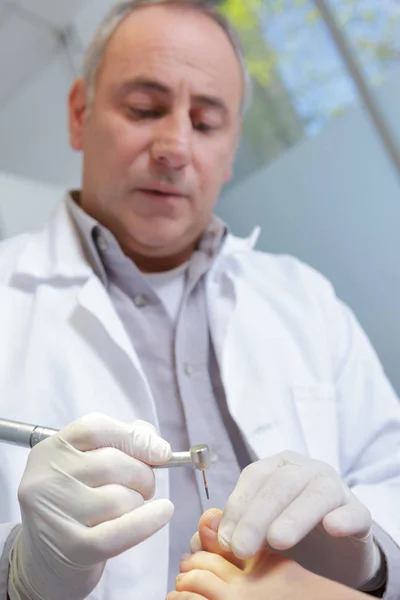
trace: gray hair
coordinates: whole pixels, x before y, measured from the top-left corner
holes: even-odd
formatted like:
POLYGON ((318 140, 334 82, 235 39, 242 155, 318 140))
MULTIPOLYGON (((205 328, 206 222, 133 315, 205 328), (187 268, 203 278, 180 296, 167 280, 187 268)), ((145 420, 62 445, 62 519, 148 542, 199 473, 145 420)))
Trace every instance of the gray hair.
POLYGON ((210 17, 224 31, 232 46, 240 65, 243 82, 242 115, 246 112, 252 101, 252 81, 246 61, 239 35, 226 18, 210 1, 198 0, 130 0, 119 3, 111 9, 100 24, 88 48, 84 58, 83 71, 83 76, 88 88, 88 102, 89 110, 94 100, 99 72, 110 40, 122 22, 135 10, 152 5, 161 5, 180 6, 190 8, 210 17))

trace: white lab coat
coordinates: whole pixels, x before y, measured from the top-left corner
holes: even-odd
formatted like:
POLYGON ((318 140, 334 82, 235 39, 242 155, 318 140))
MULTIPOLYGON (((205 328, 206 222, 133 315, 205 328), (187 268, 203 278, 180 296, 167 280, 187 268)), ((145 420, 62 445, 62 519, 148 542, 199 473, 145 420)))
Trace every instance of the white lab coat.
MULTIPOLYGON (((293 258, 268 255, 253 251, 254 239, 242 240, 230 236, 207 279, 207 297, 211 332, 226 391, 229 408, 255 458, 263 458, 289 448, 332 464, 370 509, 376 521, 400 543, 400 406, 367 340, 349 310, 336 299, 329 283, 322 276, 293 258)), ((0 244, 0 413, 1 417, 59 428, 89 412, 99 412, 124 421, 143 419, 157 424, 155 404, 137 356, 105 290, 84 257, 64 203, 42 232, 20 236, 0 244)), ((91 600, 162 600, 166 595, 169 534, 167 527, 151 539, 109 562, 102 581, 90 596, 91 600)), ((17 493, 28 450, 0 444, 0 523, 20 521, 17 493)), ((168 471, 157 472, 157 497, 168 497, 168 471)), ((0 549, 10 529, 3 524, 0 549)))

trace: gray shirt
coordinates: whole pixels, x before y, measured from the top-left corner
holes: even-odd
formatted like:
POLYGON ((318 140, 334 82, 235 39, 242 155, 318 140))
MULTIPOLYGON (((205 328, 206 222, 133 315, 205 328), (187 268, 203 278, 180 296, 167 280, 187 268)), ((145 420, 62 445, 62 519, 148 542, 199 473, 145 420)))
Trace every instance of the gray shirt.
POLYGON ((190 446, 201 443, 209 443, 217 458, 207 475, 212 504, 206 500, 202 474, 187 467, 170 470, 171 499, 176 508, 171 524, 169 588, 173 590, 181 556, 189 551, 189 540, 196 530, 201 513, 211 506, 223 509, 236 484, 241 471, 250 461, 238 428, 229 414, 209 331, 205 294, 204 277, 218 253, 226 233, 224 225, 215 217, 182 276, 185 280, 180 308, 175 322, 148 277, 142 274, 131 260, 124 255, 114 236, 81 209, 71 197, 69 207, 89 260, 105 287, 138 355, 153 394, 162 436, 169 441, 174 451, 188 450, 190 446))

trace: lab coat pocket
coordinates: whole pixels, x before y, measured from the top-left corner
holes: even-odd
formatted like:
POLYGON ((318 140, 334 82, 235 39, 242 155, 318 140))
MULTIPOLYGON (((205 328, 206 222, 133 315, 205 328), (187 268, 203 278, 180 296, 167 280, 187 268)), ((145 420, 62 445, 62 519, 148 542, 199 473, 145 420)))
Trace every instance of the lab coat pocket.
POLYGON ((297 415, 300 429, 304 439, 304 444, 310 457, 328 463, 339 472, 340 466, 339 443, 338 410, 334 385, 329 382, 306 386, 296 385, 291 387, 293 402, 297 415))
POLYGON ((302 438, 299 434, 297 420, 294 416, 291 397, 291 390, 285 383, 265 382, 262 387, 254 389, 250 404, 237 404, 240 408, 235 415, 250 449, 253 460, 266 458, 290 449, 304 454, 305 450, 302 438))

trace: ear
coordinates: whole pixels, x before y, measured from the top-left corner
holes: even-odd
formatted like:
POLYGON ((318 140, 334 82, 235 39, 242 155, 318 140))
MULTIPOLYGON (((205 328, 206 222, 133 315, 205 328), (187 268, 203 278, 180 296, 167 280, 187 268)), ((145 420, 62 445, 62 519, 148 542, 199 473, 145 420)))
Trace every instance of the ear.
POLYGON ((82 79, 78 79, 73 85, 69 94, 68 102, 69 108, 69 135, 71 148, 77 151, 81 151, 83 146, 85 119, 87 112, 87 87, 85 81, 82 79))

